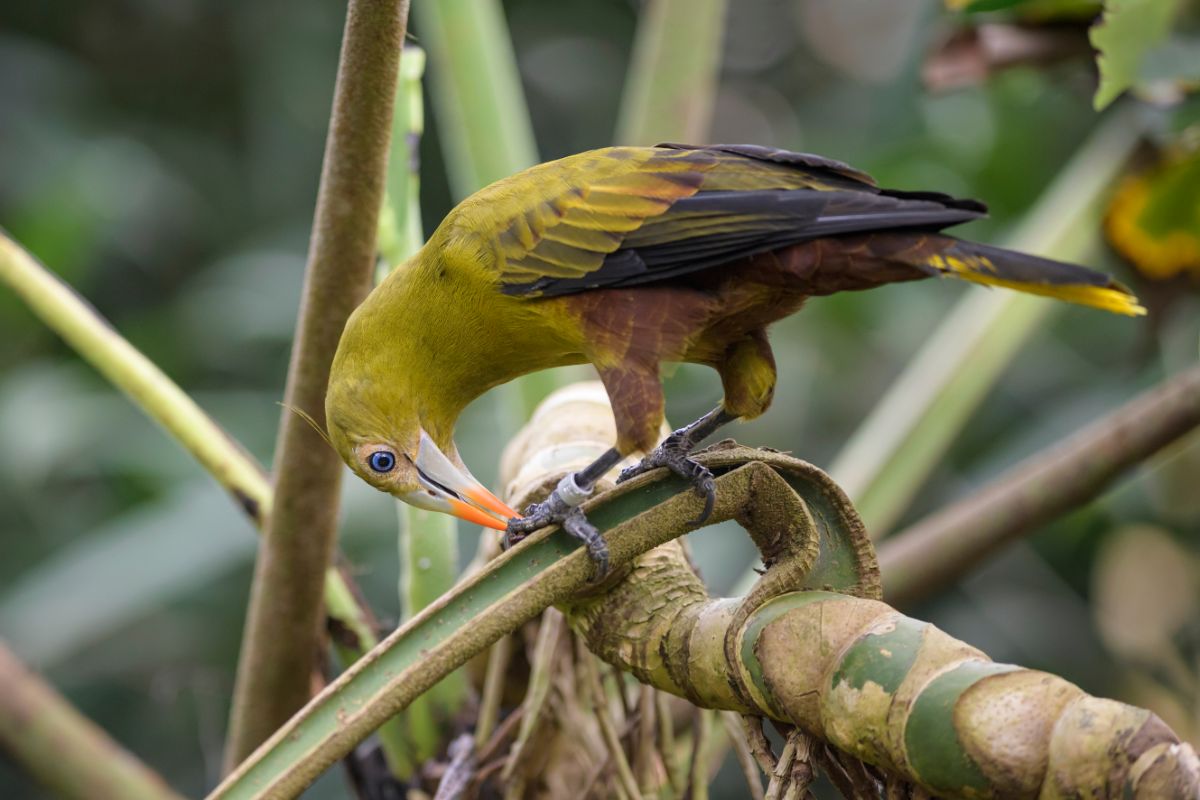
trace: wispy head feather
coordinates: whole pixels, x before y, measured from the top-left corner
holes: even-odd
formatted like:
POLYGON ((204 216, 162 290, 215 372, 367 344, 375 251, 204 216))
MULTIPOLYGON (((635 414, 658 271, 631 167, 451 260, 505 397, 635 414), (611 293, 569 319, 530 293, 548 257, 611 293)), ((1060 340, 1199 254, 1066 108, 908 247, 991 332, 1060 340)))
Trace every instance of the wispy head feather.
POLYGON ((336 450, 326 430, 308 413, 302 409, 292 405, 280 402, 280 405, 295 414, 302 419, 332 448, 336 450))

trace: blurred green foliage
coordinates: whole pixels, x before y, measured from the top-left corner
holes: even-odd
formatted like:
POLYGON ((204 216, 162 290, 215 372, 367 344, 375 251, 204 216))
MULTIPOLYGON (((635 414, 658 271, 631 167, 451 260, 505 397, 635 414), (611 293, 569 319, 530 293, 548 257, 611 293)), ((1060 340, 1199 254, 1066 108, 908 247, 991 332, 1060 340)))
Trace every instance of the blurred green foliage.
MULTIPOLYGON (((1162 46, 1171 33, 1172 23, 1183 5, 1183 0, 1110 0, 1106 5, 1102 21, 1093 28, 1090 37, 1092 43, 1100 53, 1098 64, 1101 75, 1100 86, 1094 101, 1098 109, 1104 108, 1125 90, 1140 83, 1143 66, 1153 51, 1162 46)), ((1195 79, 1195 74, 1187 76, 1195 79)))
MULTIPOLYGON (((338 3, 29 0, 0 5, 0 224, 71 283, 260 459, 269 464, 318 176, 342 21, 338 3)), ((7 292, 0 291, 0 635, 98 722, 186 793, 198 794, 215 780, 254 548, 254 531, 196 465, 41 327, 7 292)), ((918 75, 924 53, 957 19, 935 1, 877 4, 864 0, 742 0, 730 4, 711 141, 753 142, 821 153, 854 162, 891 186, 940 190, 987 199, 994 215, 965 233, 998 242, 1093 126, 1094 67, 1084 62, 1004 72, 988 84, 934 97, 923 90, 918 75)), ((1098 637, 1087 604, 1092 563, 1116 523, 1155 522, 1195 549, 1200 515, 1144 489, 1149 473, 1010 551, 918 612, 997 658, 1057 672, 1093 692, 1122 697, 1123 674, 1098 637)), ((1081 308, 1066 309, 1022 354, 954 447, 907 519, 961 494, 1152 382, 1173 365, 1195 360, 1200 305, 1194 295, 1161 332, 1149 358, 1137 323, 1081 308)), ((819 300, 774 331, 781 378, 772 412, 733 431, 742 442, 783 448, 824 466, 964 288, 926 282, 819 300)), ((610 143, 639 10, 633 0, 510 0, 504 4, 541 156, 551 158, 610 143)), ((385 618, 397 615, 394 506, 387 498, 348 480, 343 545, 375 607, 385 618)), ((492 480, 511 414, 487 396, 471 407, 458 433, 463 456, 485 483, 492 480)), ((696 537, 696 560, 716 589, 728 588, 753 557, 748 539, 715 534, 696 537)), ((682 423, 708 410, 720 394, 715 375, 683 366, 667 376, 669 419, 682 423)), ((423 215, 430 229, 449 208, 451 193, 436 134, 422 144, 423 215)), ((40 796, 0 758, 0 797, 40 796)), ((312 797, 341 795, 336 774, 312 789, 312 797)), ((1098 253, 1093 265, 1120 274, 1115 258, 1098 253)), ((464 555, 473 552, 476 531, 462 531, 464 555)))

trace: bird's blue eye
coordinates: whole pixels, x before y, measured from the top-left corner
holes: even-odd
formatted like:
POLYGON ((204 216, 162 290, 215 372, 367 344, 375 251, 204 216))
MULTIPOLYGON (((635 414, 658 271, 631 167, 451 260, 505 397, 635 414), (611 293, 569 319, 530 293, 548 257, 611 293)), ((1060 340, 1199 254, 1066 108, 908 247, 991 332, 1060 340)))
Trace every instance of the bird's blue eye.
POLYGON ((396 464, 396 459, 394 455, 387 451, 376 451, 369 456, 368 463, 372 470, 379 473, 386 473, 392 471, 396 464))

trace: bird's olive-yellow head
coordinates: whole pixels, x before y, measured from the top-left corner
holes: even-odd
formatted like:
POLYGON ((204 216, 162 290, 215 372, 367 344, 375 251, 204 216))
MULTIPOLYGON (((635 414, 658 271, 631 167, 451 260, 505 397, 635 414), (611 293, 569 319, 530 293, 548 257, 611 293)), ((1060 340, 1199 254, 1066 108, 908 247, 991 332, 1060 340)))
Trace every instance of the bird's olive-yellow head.
MULTIPOLYGON (((423 428, 412 388, 405 383, 405 372, 401 365, 387 363, 387 351, 371 344, 381 335, 371 310, 371 297, 348 320, 332 365, 326 399, 326 422, 330 442, 349 467, 367 483, 412 505, 449 514, 503 531, 509 518, 520 516, 481 485, 462 465, 448 457, 423 428)), ((457 457, 450 442, 450 451, 457 457)))

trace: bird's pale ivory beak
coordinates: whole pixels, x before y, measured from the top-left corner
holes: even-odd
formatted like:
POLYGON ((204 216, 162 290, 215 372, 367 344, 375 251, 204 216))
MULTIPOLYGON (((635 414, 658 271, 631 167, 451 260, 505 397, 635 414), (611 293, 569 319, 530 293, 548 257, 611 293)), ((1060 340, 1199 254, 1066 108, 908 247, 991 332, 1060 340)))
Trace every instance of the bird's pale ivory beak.
POLYGON ((437 447, 426 433, 422 432, 414 464, 417 468, 422 489, 400 496, 403 501, 415 506, 452 515, 468 521, 498 530, 505 530, 508 519, 521 516, 495 496, 464 469, 457 466, 437 447))

